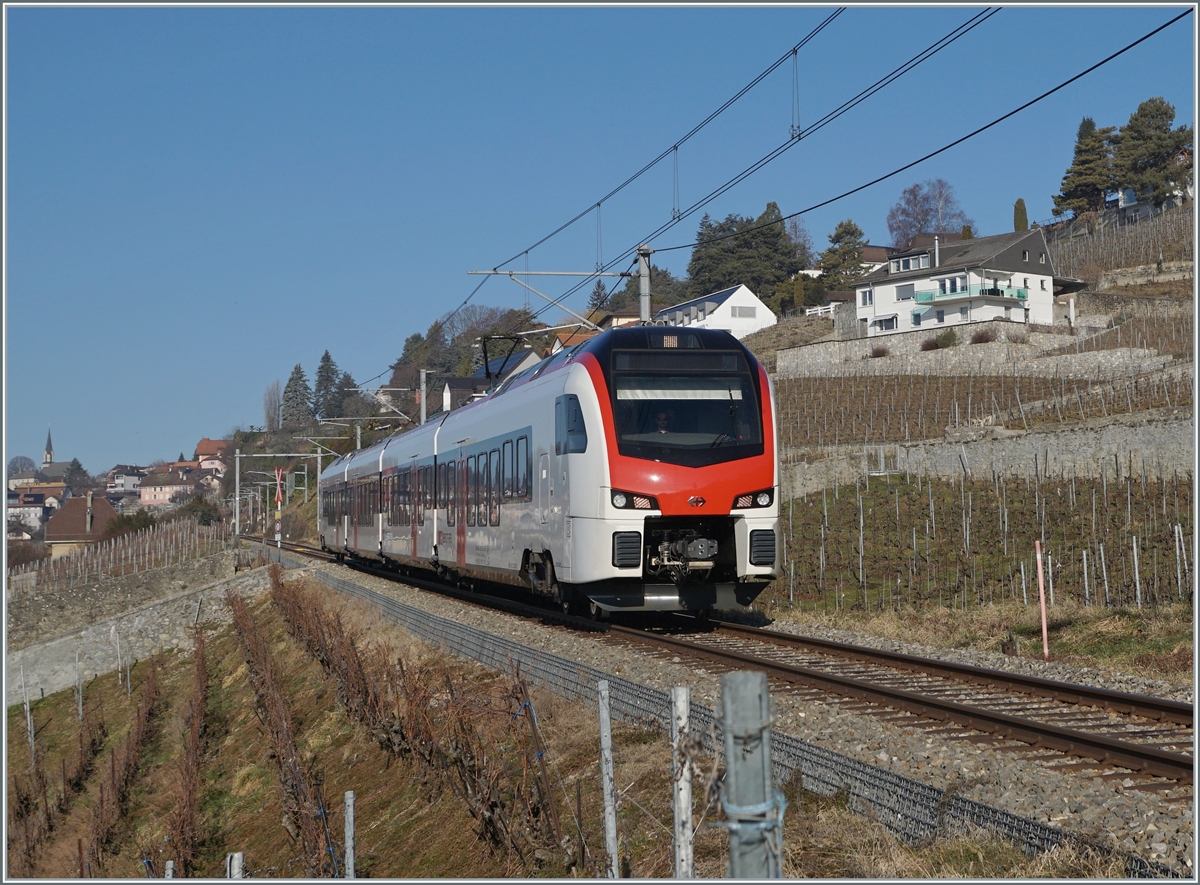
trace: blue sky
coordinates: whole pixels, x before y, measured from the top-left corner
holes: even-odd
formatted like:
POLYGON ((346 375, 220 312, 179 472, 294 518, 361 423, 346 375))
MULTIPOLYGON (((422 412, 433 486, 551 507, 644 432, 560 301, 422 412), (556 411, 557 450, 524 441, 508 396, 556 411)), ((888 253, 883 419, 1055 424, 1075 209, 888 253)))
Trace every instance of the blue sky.
MULTIPOLYGON (((191 453, 198 440, 263 422, 262 392, 300 363, 311 380, 324 350, 361 383, 385 373, 409 337, 461 303, 481 280, 467 275, 519 256, 507 268, 583 272, 619 256, 671 219, 675 178, 670 156, 600 207, 572 226, 527 254, 526 249, 609 193, 794 47, 836 8, 827 6, 693 8, 231 7, 9 7, 5 13, 5 460, 20 453, 39 461, 49 425, 59 461, 77 457, 90 472, 191 453)), ((660 249, 691 243, 702 214, 757 216, 771 200, 789 215, 885 174, 1011 111, 1173 18, 1184 6, 1007 6, 964 37, 652 241, 660 249)), ((986 133, 890 180, 802 217, 818 249, 840 219, 853 218, 872 243, 887 244, 886 212, 911 183, 943 177, 982 235, 1011 231, 1013 201, 1024 197, 1031 220, 1048 219, 1082 117, 1121 127, 1142 100, 1160 95, 1176 107, 1176 125, 1195 123, 1196 18, 1193 14, 1107 65, 986 133)), ((984 8, 851 6, 780 67, 677 151, 680 205, 687 208, 787 140, 797 102, 802 126, 816 121, 984 8)), ((526 303, 526 291, 504 277, 486 281, 473 302, 508 307, 526 303)), ((658 252, 654 262, 683 277, 690 250, 658 252)), ((571 281, 543 277, 534 287, 558 296, 571 281)), ((565 303, 578 311, 586 303, 586 288, 565 303)))

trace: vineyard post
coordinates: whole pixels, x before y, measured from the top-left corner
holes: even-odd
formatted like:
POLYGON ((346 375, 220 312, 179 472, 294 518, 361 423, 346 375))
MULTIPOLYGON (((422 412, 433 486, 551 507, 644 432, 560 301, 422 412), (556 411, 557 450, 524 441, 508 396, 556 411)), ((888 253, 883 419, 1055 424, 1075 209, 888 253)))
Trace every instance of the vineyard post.
POLYGON ((244 856, 243 852, 228 853, 225 861, 226 873, 226 878, 239 879, 243 878, 243 870, 244 856))
POLYGON ((28 733, 31 761, 31 768, 36 768, 35 737, 35 730, 26 688, 23 664, 21 667, 21 687, 23 699, 23 703, 28 733))
POLYGON ((1035 540, 1035 553, 1037 565, 1039 588, 1039 598, 1041 617, 1041 625, 1043 644, 1043 660, 1048 662, 1049 658, 1045 593, 1043 581, 1042 554, 1040 541, 1035 540))
POLYGON ((1028 602, 1025 567, 1023 558, 1020 563, 1020 571, 1021 573, 1023 604, 1027 606, 1028 602))
POLYGON ((609 863, 609 878, 619 878, 619 861, 614 794, 614 783, 609 684, 607 680, 600 680, 598 684, 600 727, 602 785, 603 794, 605 827, 605 842, 609 863))
POLYGON ((1135 581, 1136 604, 1138 609, 1142 609, 1142 599, 1138 561, 1138 551, 1137 536, 1133 536, 1132 543, 1133 566, 1135 581))
POLYGON ((722 803, 729 832, 731 878, 779 878, 781 874, 783 800, 773 790, 772 783, 769 697, 766 673, 761 671, 735 671, 721 676, 721 692, 726 774, 722 789, 722 803))
POLYGON ((355 878, 355 830, 354 817, 355 791, 346 791, 344 795, 344 878, 355 878))
POLYGON ((76 654, 76 686, 77 708, 77 717, 79 722, 83 723, 83 694, 81 673, 79 667, 79 652, 77 649, 76 654))
POLYGON ((170 879, 174 877, 174 861, 169 859, 165 861, 164 878, 170 879))
POLYGON ((1182 597, 1182 576, 1180 556, 1180 542, 1181 542, 1178 525, 1176 525, 1173 532, 1175 544, 1175 554, 1177 569, 1177 596, 1181 601, 1182 597))
POLYGON ((1191 581, 1188 556, 1186 545, 1183 534, 1181 523, 1178 527, 1180 535, 1180 547, 1182 559, 1183 570, 1185 583, 1190 586, 1191 581))
POLYGON ((692 828, 692 791, 690 762, 683 746, 688 738, 690 703, 690 688, 686 686, 676 686, 671 688, 672 713, 671 726, 674 827, 675 877, 679 879, 689 879, 694 877, 692 828))
POLYGON ((1088 583, 1087 556, 1087 551, 1085 548, 1082 552, 1083 582, 1085 595, 1085 607, 1090 606, 1090 599, 1088 583))
POLYGON ((1046 556, 1046 560, 1049 594, 1049 604, 1053 607, 1055 603, 1054 598, 1053 565, 1053 556, 1047 551, 1046 556))
POLYGON ((1111 606, 1109 591, 1109 586, 1106 567, 1103 542, 1101 542, 1099 548, 1105 592, 1105 605, 1107 609, 1111 606))

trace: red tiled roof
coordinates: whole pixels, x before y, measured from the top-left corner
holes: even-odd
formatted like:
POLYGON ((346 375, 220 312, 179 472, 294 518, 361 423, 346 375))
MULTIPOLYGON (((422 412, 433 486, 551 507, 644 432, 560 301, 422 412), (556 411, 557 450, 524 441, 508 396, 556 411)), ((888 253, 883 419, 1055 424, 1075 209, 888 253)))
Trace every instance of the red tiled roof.
POLYGON ((103 496, 93 496, 91 533, 87 532, 86 527, 88 501, 86 497, 75 497, 65 502, 48 520, 45 527, 45 539, 47 543, 71 541, 96 541, 101 537, 109 520, 119 516, 115 510, 103 496))
POLYGON ((231 440, 213 440, 206 437, 200 440, 195 449, 195 456, 199 459, 205 456, 226 454, 233 448, 233 444, 231 440))

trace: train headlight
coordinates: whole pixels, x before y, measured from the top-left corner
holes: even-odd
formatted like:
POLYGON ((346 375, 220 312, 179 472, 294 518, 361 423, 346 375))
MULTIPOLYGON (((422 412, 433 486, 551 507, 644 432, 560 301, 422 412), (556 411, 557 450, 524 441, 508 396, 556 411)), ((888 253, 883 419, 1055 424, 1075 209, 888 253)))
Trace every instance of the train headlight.
POLYGON ((744 509, 768 507, 773 503, 773 488, 759 491, 747 493, 737 496, 733 505, 733 509, 744 509))
POLYGON ((611 501, 614 507, 618 509, 651 510, 659 510, 659 505, 655 497, 616 490, 612 490, 611 501))

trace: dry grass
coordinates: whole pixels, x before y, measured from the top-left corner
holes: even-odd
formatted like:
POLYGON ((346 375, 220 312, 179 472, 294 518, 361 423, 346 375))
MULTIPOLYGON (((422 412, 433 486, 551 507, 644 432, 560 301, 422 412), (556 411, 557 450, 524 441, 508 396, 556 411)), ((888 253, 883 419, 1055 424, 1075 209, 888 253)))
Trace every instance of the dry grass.
POLYGON ((781 320, 774 325, 751 334, 742 339, 742 343, 751 350, 769 372, 774 372, 776 352, 781 349, 799 346, 833 336, 833 321, 830 317, 818 316, 809 317, 801 315, 781 320))
MULTIPOLYGON (((1108 609, 1069 602, 1048 607, 1048 630, 1052 660, 1122 672, 1138 677, 1187 682, 1193 669, 1191 609, 1184 602, 1152 609, 1108 609)), ((1042 650, 1039 607, 1007 601, 951 612, 945 609, 862 612, 855 610, 797 612, 778 602, 763 607, 772 619, 839 629, 934 647, 948 647, 1001 654, 1001 643, 1011 635, 1018 638, 1021 657, 1041 658, 1042 650)))
MULTIPOLYGON (((341 843, 343 790, 356 791, 358 877, 452 878, 605 877, 603 806, 600 789, 597 717, 593 706, 568 702, 540 690, 531 692, 559 816, 571 844, 565 852, 543 852, 527 866, 476 838, 477 823, 451 790, 430 788, 411 761, 390 755, 342 713, 334 683, 288 634, 275 608, 263 600, 253 606, 254 617, 273 656, 294 721, 297 748, 309 771, 322 775, 331 835, 341 843), (584 864, 567 867, 564 857, 576 853, 582 837, 584 864)), ((253 709, 253 695, 237 641, 228 628, 208 636, 209 700, 206 711, 207 751, 202 761, 197 875, 221 878, 226 851, 244 851, 249 875, 274 878, 302 875, 301 851, 282 826, 283 807, 267 736, 253 709)), ((792 784, 785 826, 785 873, 788 877, 913 878, 1112 876, 1120 873, 1096 860, 1060 852, 1028 860, 1012 845, 975 835, 909 848, 891 837, 878 823, 851 813, 844 801, 802 794, 792 784)), ((149 745, 124 819, 105 858, 106 876, 144 877, 143 858, 151 858, 160 877, 171 847, 165 840, 173 810, 187 703, 194 689, 190 656, 175 655, 162 670, 163 725, 149 745)), ((620 865, 624 876, 667 879, 673 874, 668 743, 663 733, 614 724, 620 865)), ((322 591, 349 630, 363 632, 380 652, 420 665, 436 666, 482 685, 512 678, 446 656, 382 621, 372 607, 322 591)), ((76 876, 76 837, 82 834, 89 811, 85 800, 42 852, 35 874, 56 879, 76 876)), ((51 759, 72 739, 73 698, 69 690, 36 702, 35 713, 51 759)), ((695 846, 697 876, 713 878, 725 875, 727 844, 723 830, 702 827, 695 846)), ((107 675, 90 690, 104 686, 112 746, 128 729, 129 712, 116 699, 115 678, 107 675)), ((9 771, 29 757, 18 707, 9 709, 9 771)), ((719 819, 719 809, 703 806, 704 787, 697 783, 696 815, 707 823, 719 819)), ((108 759, 102 754, 97 769, 107 771, 108 759)))

